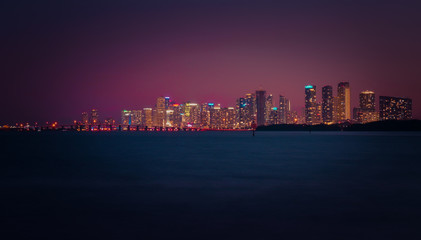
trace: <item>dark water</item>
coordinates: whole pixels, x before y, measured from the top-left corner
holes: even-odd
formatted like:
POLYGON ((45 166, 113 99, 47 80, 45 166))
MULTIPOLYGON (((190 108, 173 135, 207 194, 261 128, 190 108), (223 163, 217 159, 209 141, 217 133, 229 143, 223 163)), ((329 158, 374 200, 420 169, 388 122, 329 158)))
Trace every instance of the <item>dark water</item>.
POLYGON ((1 133, 0 215, 5 222, 1 225, 2 239, 421 239, 421 133, 346 133, 260 132, 253 138, 249 132, 149 133, 91 133, 53 132, 24 134, 14 133, 1 133))

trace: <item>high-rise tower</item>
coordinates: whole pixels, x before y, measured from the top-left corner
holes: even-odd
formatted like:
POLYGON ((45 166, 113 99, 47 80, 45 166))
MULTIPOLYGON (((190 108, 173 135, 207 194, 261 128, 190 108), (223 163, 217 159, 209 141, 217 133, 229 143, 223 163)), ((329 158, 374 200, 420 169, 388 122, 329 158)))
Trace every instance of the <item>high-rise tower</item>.
POLYGON ((354 108, 354 119, 359 122, 362 123, 366 123, 376 121, 378 121, 378 116, 379 116, 378 112, 375 111, 375 93, 367 90, 368 91, 362 91, 359 96, 360 107, 358 108, 354 108))
POLYGON ((265 110, 265 126, 266 124, 267 126, 270 121, 270 114, 272 110, 273 104, 273 96, 274 95, 270 94, 266 97, 265 110))
POLYGON ((329 123, 333 121, 333 95, 332 86, 327 85, 322 88, 322 117, 323 123, 329 123))
POLYGON ((257 126, 260 126, 265 125, 265 121, 266 117, 265 118, 266 106, 266 91, 262 90, 258 90, 257 89, 256 94, 257 120, 257 126))
POLYGON ((316 86, 311 85, 307 85, 306 87, 305 85, 305 122, 310 125, 314 124, 316 112, 316 86))
POLYGON ((166 110, 165 103, 166 101, 164 97, 159 97, 157 98, 156 107, 156 123, 155 123, 157 127, 164 127, 165 125, 165 118, 166 110))
POLYGON ((368 91, 362 91, 360 94, 360 106, 361 110, 370 111, 375 111, 375 93, 372 91, 368 91))
POLYGON ((279 98, 278 119, 278 123, 281 124, 287 124, 288 122, 289 107, 289 103, 288 99, 284 96, 280 95, 279 98))
POLYGON ((338 116, 340 121, 345 121, 351 119, 351 108, 350 87, 349 82, 340 82, 338 85, 338 94, 339 102, 338 111, 339 116, 338 116))

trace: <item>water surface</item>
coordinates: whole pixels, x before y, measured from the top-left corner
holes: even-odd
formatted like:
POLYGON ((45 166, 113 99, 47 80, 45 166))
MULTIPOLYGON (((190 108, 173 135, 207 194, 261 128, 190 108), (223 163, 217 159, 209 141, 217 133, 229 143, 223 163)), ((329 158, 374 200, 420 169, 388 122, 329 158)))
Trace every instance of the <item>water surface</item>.
POLYGON ((421 239, 421 169, 420 153, 421 133, 342 132, 257 132, 254 138, 250 132, 117 132, 107 133, 44 132, 40 133, 1 133, 0 213, 7 223, 2 226, 3 235, 13 235, 15 239, 283 239, 421 239))

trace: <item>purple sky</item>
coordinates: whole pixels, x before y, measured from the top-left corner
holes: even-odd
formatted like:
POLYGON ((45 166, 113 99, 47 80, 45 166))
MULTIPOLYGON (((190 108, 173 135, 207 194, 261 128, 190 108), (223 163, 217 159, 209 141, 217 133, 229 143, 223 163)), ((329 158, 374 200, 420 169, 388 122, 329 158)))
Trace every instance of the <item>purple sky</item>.
POLYGON ((335 90, 340 81, 350 81, 353 107, 357 105, 359 92, 366 89, 375 91, 377 97, 381 95, 408 97, 413 99, 414 118, 421 118, 421 21, 419 1, 328 1, 214 1, 102 1, 24 1, 3 3, 0 12, 1 28, 1 73, 2 83, 0 123, 13 123, 21 121, 37 122, 52 121, 69 122, 80 118, 81 112, 94 108, 99 109, 101 117, 119 118, 121 109, 136 109, 153 106, 158 95, 169 96, 178 102, 189 100, 199 102, 210 101, 233 107, 236 98, 261 87, 274 95, 276 100, 281 93, 290 99, 294 110, 300 110, 304 105, 304 84, 317 85, 317 97, 321 101, 321 88, 325 85, 332 85, 335 90))

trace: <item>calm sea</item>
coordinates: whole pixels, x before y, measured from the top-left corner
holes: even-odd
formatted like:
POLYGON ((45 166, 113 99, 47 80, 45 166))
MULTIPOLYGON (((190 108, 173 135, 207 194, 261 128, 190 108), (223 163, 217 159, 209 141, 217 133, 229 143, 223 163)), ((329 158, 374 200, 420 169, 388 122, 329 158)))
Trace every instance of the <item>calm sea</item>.
POLYGON ((43 132, 39 133, 1 133, 0 213, 3 221, 0 228, 2 239, 238 239, 421 239, 421 133, 341 132, 257 132, 254 138, 250 132, 121 132, 103 133, 43 132))

